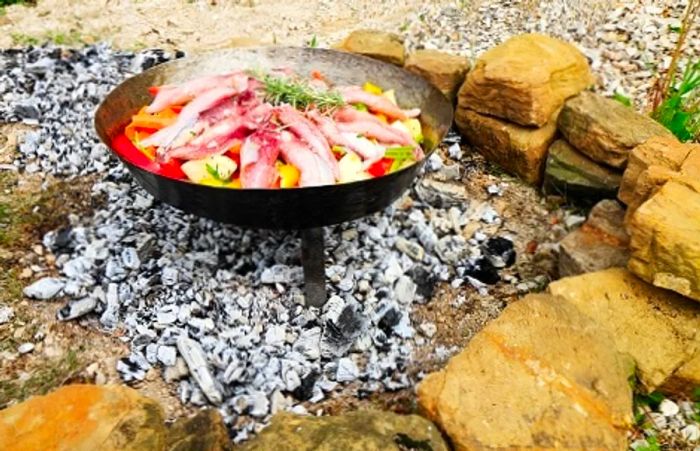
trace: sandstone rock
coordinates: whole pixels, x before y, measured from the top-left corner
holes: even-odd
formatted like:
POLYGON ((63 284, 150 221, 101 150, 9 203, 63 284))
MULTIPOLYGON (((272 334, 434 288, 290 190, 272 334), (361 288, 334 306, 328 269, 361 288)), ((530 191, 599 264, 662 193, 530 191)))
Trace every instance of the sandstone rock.
POLYGON ((404 64, 405 60, 405 51, 402 39, 397 34, 373 30, 356 30, 337 46, 338 49, 367 56, 400 66, 404 64))
POLYGON ((616 348, 621 352, 629 354, 636 362, 637 374, 642 385, 649 391, 656 389, 678 368, 693 356, 700 346, 700 306, 674 293, 656 288, 639 279, 623 268, 615 268, 599 272, 561 279, 550 284, 549 292, 564 299, 576 307, 602 327, 608 330, 614 339, 616 348))
POLYGON ((647 116, 642 115, 614 100, 589 92, 582 92, 581 94, 566 101, 558 119, 558 128, 567 141, 579 151, 596 161, 617 168, 624 168, 631 150, 651 137, 658 136, 671 136, 670 132, 663 126, 647 116))
POLYGON ((537 184, 541 183, 548 146, 555 140, 556 128, 553 120, 543 127, 535 129, 521 126, 492 117, 480 114, 465 108, 458 107, 455 118, 457 127, 471 145, 489 160, 501 166, 508 172, 519 177, 528 183, 537 184))
POLYGON ((459 92, 459 106, 512 121, 522 125, 543 126, 562 105, 565 99, 575 95, 594 82, 584 55, 572 45, 557 39, 542 34, 523 34, 512 38, 484 53, 477 61, 459 92))
POLYGON ((70 385, 62 387, 47 395, 35 397, 0 412, 0 442, 11 445, 18 450, 59 450, 140 451, 163 450, 165 441, 164 415, 160 406, 154 401, 142 396, 132 389, 120 386, 70 385))
POLYGON ((550 146, 546 163, 544 179, 544 188, 546 192, 561 194, 570 199, 574 198, 589 200, 596 200, 615 197, 621 181, 621 174, 610 168, 599 164, 577 151, 564 140, 558 139, 550 146))
POLYGON ((693 396, 695 391, 700 385, 700 353, 698 353, 675 372, 671 376, 660 389, 662 392, 676 395, 681 394, 688 396, 693 396))
POLYGON ((356 451, 404 450, 408 449, 442 451, 447 451, 448 448, 437 428, 429 421, 417 415, 398 415, 390 412, 368 411, 358 411, 339 416, 325 416, 321 417, 299 416, 288 413, 279 413, 274 416, 270 425, 263 430, 258 436, 243 445, 242 451, 298 451, 311 450, 328 451, 333 450, 356 451))
POLYGON ((624 229, 624 223, 625 211, 616 200, 603 200, 594 206, 590 213, 587 221, 578 229, 570 233, 560 242, 559 275, 563 277, 597 271, 614 267, 625 267, 629 258, 629 252, 627 248, 630 240, 624 229))
POLYGON ((216 409, 206 409, 189 418, 181 419, 168 428, 168 433, 166 439, 166 451, 227 451, 232 449, 232 444, 222 417, 216 409))
POLYGON ((549 295, 531 295, 508 306, 501 315, 475 336, 460 354, 452 358, 444 370, 429 375, 418 387, 419 404, 426 414, 444 430, 457 450, 496 449, 592 449, 626 450, 625 428, 631 423, 631 391, 627 381, 630 372, 629 361, 615 351, 611 335, 571 305, 549 295))
POLYGON ((659 136, 650 138, 641 144, 637 146, 630 152, 627 165, 620 186, 618 197, 621 201, 628 205, 633 202, 635 186, 640 175, 651 166, 660 166, 675 172, 679 170, 681 165, 686 158, 691 149, 691 145, 681 144, 674 136, 659 136))
POLYGON ((464 81, 467 72, 469 68, 469 61, 464 57, 450 54, 434 50, 418 50, 408 56, 405 65, 405 69, 421 76, 435 86, 449 99, 454 102, 457 92, 464 81))
POLYGON ((689 177, 679 177, 667 182, 647 201, 638 208, 628 223, 628 229, 631 239, 630 243, 631 257, 628 267, 633 272, 656 286, 672 290, 691 298, 700 301, 700 238, 700 181, 689 177))
POLYGON ((247 36, 237 36, 229 39, 226 43, 226 47, 232 48, 255 47, 265 45, 265 43, 259 39, 247 36))

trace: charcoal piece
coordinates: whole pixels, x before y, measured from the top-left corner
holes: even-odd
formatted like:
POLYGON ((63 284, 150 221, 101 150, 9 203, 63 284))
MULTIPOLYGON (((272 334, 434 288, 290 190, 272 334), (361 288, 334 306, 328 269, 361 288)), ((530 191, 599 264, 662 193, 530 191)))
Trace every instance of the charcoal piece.
POLYGON ((70 251, 74 245, 72 244, 73 238, 72 227, 65 227, 58 230, 53 241, 52 250, 56 255, 57 251, 70 251))
POLYGON ((431 299, 434 293, 437 282, 437 277, 424 266, 422 265, 414 265, 406 274, 416 283, 417 287, 416 293, 420 296, 427 300, 431 299))
POLYGON ((486 243, 484 247, 484 253, 486 254, 493 265, 498 268, 511 266, 515 263, 516 255, 513 242, 509 239, 501 237, 491 237, 486 243))
POLYGON ((496 267, 491 263, 489 259, 483 257, 472 263, 467 265, 465 274, 485 284, 492 285, 500 281, 500 276, 496 267))
POLYGON ((312 371, 306 375, 301 378, 301 384, 291 393, 295 398, 300 401, 306 401, 310 399, 313 395, 313 390, 316 382, 320 375, 318 371, 312 371))
POLYGON ((378 323, 378 327, 388 336, 392 335, 394 327, 401 321, 402 315, 396 308, 392 307, 387 310, 378 323))
POLYGON ((339 357, 343 355, 348 351, 364 329, 364 319, 351 305, 347 305, 342 311, 335 322, 328 320, 324 328, 321 346, 323 355, 339 357))

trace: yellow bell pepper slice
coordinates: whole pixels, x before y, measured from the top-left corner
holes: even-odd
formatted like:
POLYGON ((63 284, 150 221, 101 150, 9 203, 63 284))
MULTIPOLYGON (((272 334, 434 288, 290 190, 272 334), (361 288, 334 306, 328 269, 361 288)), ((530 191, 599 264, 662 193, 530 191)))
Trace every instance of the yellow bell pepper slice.
POLYGON ((291 188, 297 186, 299 181, 300 176, 300 172, 295 166, 288 164, 279 164, 278 169, 280 176, 280 188, 291 188))
POLYGON ((369 93, 377 95, 381 95, 383 92, 382 88, 368 81, 369 82, 365 82, 363 86, 363 90, 369 93))

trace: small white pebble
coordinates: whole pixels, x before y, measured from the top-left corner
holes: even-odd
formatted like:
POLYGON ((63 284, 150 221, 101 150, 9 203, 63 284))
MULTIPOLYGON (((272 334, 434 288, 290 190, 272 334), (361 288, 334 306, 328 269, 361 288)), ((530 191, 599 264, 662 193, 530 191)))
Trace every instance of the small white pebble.
POLYGON ((681 434, 685 440, 692 442, 696 442, 696 441, 700 440, 700 428, 695 424, 691 424, 686 426, 681 430, 681 434))
POLYGON ((668 399, 663 399, 659 406, 659 410, 663 415, 667 417, 671 417, 677 415, 680 409, 678 405, 672 401, 668 399))
POLYGON ((34 344, 29 342, 20 345, 17 349, 20 355, 21 354, 26 354, 32 352, 34 349, 34 344))

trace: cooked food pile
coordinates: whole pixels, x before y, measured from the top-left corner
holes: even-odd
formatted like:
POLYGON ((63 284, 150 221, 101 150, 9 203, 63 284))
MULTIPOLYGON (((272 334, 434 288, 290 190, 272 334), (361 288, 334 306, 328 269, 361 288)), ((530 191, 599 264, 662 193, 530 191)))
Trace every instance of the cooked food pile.
POLYGON ((265 73, 250 71, 203 77, 177 85, 168 85, 149 88, 153 101, 138 112, 113 144, 116 150, 133 163, 153 172, 175 178, 185 178, 194 183, 231 188, 294 188, 352 182, 381 176, 413 164, 423 158, 421 124, 417 118, 421 110, 404 110, 398 107, 393 89, 385 91, 369 81, 362 86, 332 86, 319 71, 313 71, 309 78, 302 78, 286 68, 265 73))

